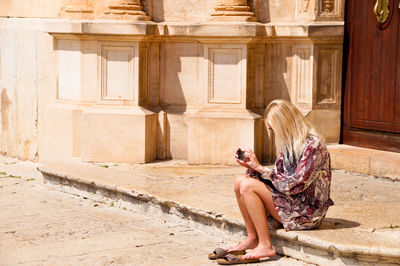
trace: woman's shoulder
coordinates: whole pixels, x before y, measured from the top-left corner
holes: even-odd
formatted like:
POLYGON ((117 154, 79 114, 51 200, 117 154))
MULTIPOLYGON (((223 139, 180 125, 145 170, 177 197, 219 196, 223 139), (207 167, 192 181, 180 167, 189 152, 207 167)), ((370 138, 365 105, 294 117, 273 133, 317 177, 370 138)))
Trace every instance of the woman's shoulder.
POLYGON ((313 150, 317 153, 315 154, 323 155, 321 156, 328 155, 329 157, 329 152, 326 144, 325 143, 319 136, 315 135, 309 135, 307 138, 305 148, 305 153, 308 149, 308 151, 313 150))
POLYGON ((305 143, 307 147, 313 147, 318 149, 327 150, 327 147, 324 141, 318 136, 313 134, 309 134, 307 137, 306 142, 307 143, 305 143))

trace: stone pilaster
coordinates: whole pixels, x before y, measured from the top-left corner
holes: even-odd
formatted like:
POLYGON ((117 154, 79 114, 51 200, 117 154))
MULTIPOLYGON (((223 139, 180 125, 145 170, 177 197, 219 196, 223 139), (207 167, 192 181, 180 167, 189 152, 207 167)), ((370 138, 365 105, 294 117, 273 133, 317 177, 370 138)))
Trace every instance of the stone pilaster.
POLYGON ((94 11, 93 6, 90 2, 90 0, 71 0, 66 3, 66 5, 61 9, 60 13, 60 17, 74 19, 93 19, 94 17, 94 11))
POLYGON ((218 43, 217 39, 212 40, 204 40, 204 82, 203 105, 199 111, 188 116, 188 162, 192 164, 236 164, 232 153, 236 151, 238 147, 245 148, 251 148, 256 154, 258 158, 262 158, 262 132, 263 124, 261 116, 247 109, 247 104, 249 95, 248 90, 252 81, 248 76, 249 68, 248 64, 249 58, 249 52, 248 38, 236 43, 218 43))
POLYGON ((247 4, 247 0, 219 0, 218 4, 215 8, 215 12, 210 15, 212 16, 211 20, 216 21, 255 21, 256 19, 254 13, 250 11, 249 5, 247 4))
POLYGON ((135 20, 150 20, 150 18, 143 10, 143 6, 140 0, 107 0, 107 8, 103 17, 103 18, 110 19, 135 20))

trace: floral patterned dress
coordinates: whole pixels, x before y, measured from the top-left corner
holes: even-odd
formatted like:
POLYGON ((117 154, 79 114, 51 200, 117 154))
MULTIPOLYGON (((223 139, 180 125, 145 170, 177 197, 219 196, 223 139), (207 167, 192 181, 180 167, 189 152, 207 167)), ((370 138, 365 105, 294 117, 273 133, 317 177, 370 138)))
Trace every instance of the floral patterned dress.
POLYGON ((319 226, 326 214, 329 207, 334 204, 330 197, 331 175, 330 155, 325 144, 316 136, 310 135, 307 139, 304 148, 302 156, 298 161, 290 161, 281 152, 277 159, 273 170, 269 177, 272 181, 272 186, 270 181, 265 179, 268 177, 262 175, 260 180, 270 186, 275 207, 281 219, 285 230, 313 229, 319 226))

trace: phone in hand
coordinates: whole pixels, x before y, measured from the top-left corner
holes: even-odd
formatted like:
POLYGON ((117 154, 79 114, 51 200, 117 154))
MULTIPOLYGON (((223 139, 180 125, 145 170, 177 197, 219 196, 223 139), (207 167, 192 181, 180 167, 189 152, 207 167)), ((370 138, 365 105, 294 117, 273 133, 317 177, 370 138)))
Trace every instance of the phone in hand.
POLYGON ((237 155, 240 160, 244 161, 245 160, 244 151, 242 151, 239 147, 236 152, 237 155))

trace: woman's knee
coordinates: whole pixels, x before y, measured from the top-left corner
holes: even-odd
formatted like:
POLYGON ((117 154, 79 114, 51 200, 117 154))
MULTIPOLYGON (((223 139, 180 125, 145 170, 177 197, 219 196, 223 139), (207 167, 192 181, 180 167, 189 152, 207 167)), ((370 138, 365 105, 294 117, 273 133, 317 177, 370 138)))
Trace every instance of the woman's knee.
POLYGON ((239 193, 242 195, 247 194, 245 193, 253 192, 255 188, 257 185, 257 180, 256 180, 252 178, 246 178, 246 180, 243 180, 240 184, 239 193))
POLYGON ((240 193, 240 185, 243 181, 247 179, 246 175, 241 175, 237 176, 234 182, 234 189, 235 193, 240 193))

